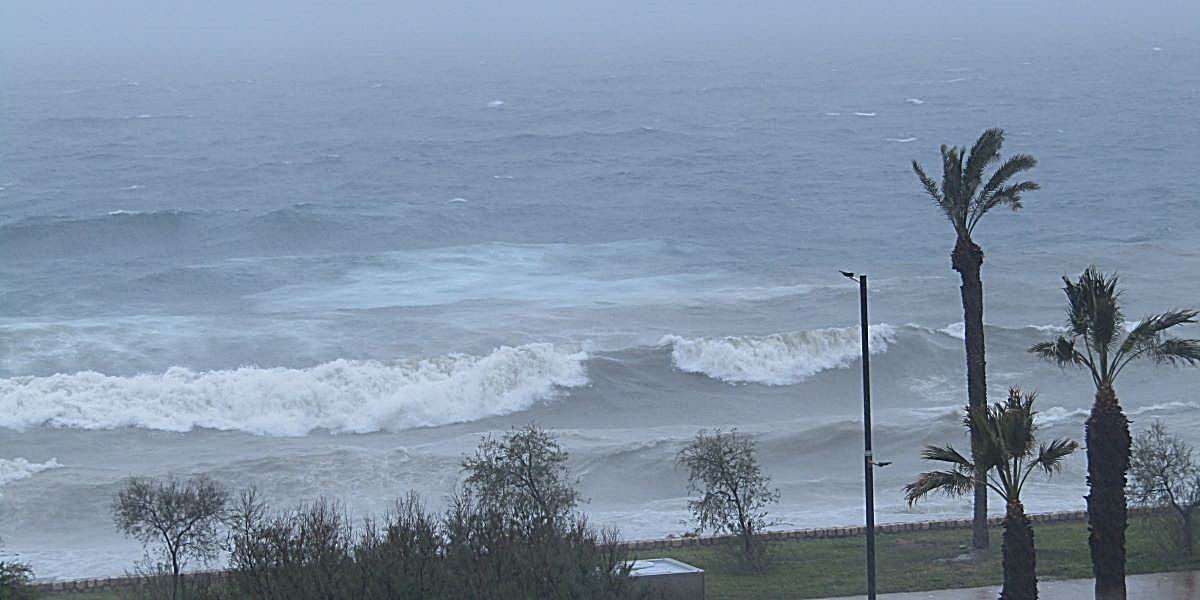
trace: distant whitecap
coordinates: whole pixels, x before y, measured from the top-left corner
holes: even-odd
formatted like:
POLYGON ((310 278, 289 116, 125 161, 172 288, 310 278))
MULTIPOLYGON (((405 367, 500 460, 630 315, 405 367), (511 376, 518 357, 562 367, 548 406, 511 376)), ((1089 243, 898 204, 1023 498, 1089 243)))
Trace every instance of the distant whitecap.
POLYGON ((955 78, 947 80, 944 80, 943 83, 953 83, 964 82, 968 80, 968 79, 964 77, 959 77, 961 78, 955 78))
POLYGON ((506 103, 505 102, 501 100, 495 100, 488 102, 488 106, 491 107, 498 107, 502 106, 506 103))
POLYGON ((925 103, 923 100, 916 98, 907 98, 906 101, 907 103, 915 105, 921 105, 925 103))
POLYGON ((839 112, 827 112, 823 115, 830 116, 839 116, 842 114, 839 112))
POLYGON ((141 119, 148 119, 152 118, 152 114, 140 114, 136 116, 136 118, 141 119))
POLYGON ((895 138, 890 137, 885 139, 886 141, 900 143, 907 143, 919 140, 917 137, 913 137, 895 138))
POLYGON ((877 113, 873 112, 855 112, 854 115, 862 117, 875 117, 877 113))
POLYGON ((515 176, 509 175, 493 175, 492 178, 496 180, 513 180, 515 176))
POLYGON ((451 199, 447 202, 454 203, 464 203, 468 202, 468 200, 464 198, 460 197, 456 197, 451 199))
POLYGON ((127 186, 121 189, 126 190, 136 190, 141 189, 144 187, 141 185, 136 184, 128 186, 127 186))
POLYGON ((1155 46, 1150 49, 1154 52, 1162 52, 1164 48, 1155 46))

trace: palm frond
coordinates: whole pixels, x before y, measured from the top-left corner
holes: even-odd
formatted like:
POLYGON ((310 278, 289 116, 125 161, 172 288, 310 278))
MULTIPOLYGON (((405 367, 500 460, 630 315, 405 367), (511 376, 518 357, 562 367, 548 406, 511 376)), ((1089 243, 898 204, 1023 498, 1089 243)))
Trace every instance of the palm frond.
POLYGON ((1031 169, 1036 166, 1037 161, 1033 156, 1025 154, 1017 154, 1012 156, 1001 165, 992 176, 982 190, 982 195, 986 197, 993 196, 1010 178, 1019 173, 1031 169))
POLYGON ((1166 363, 1174 365, 1181 363, 1192 365, 1200 364, 1200 340, 1194 339, 1170 338, 1160 341, 1149 348, 1148 354, 1152 360, 1160 364, 1166 363))
POLYGON ((915 482, 904 486, 905 498, 909 506, 932 492, 939 492, 949 496, 961 496, 974 489, 974 478, 967 474, 956 471, 934 471, 922 473, 915 482))
POLYGON ((1023 457, 1030 453, 1035 442, 1034 436, 1036 429, 1032 404, 1036 396, 1036 392, 1030 392, 1023 396, 1016 386, 1009 389, 1009 395, 1004 405, 996 404, 993 420, 1002 450, 1006 458, 1023 457))
POLYGON ((968 157, 964 175, 964 191, 966 196, 974 196, 983 178, 983 173, 987 166, 999 158, 1000 151, 1004 140, 1004 133, 1002 129, 996 128, 991 128, 982 133, 973 146, 968 157))
POLYGON ((970 471, 974 469, 974 464, 951 446, 948 445, 943 447, 933 446, 926 446, 921 455, 923 459, 944 462, 954 464, 959 469, 970 471))
POLYGON ((1159 333, 1177 325, 1192 323, 1196 322, 1197 311, 1191 310, 1174 310, 1142 319, 1127 335, 1120 349, 1123 352, 1135 351, 1146 345, 1155 341, 1159 333))
POLYGON ((917 161, 913 159, 912 164, 912 168, 917 175, 927 193, 943 211, 953 224, 954 221, 953 208, 947 202, 945 197, 938 189, 936 182, 929 177, 917 161))
POLYGON ((1075 339, 1060 336, 1054 340, 1038 343, 1029 348, 1028 351, 1048 361, 1055 363, 1061 368, 1071 365, 1088 365, 1086 358, 1075 349, 1075 339))
POLYGON ((1042 444, 1039 448, 1037 456, 1032 466, 1040 467, 1048 476, 1061 470, 1063 459, 1079 449, 1079 444, 1073 440, 1062 438, 1052 440, 1049 444, 1042 444))
POLYGON ((1014 211, 1019 210, 1022 206, 1021 194, 1028 191, 1034 191, 1040 189, 1040 185, 1032 181, 1024 181, 1013 185, 1002 187, 994 193, 984 198, 980 211, 980 216, 1000 204, 1006 204, 1014 211))
POLYGON ((943 162, 943 170, 942 193, 945 206, 949 208, 948 214, 957 231, 961 233, 966 233, 966 217, 970 198, 964 193, 961 149, 956 146, 952 148, 942 144, 941 151, 943 162))

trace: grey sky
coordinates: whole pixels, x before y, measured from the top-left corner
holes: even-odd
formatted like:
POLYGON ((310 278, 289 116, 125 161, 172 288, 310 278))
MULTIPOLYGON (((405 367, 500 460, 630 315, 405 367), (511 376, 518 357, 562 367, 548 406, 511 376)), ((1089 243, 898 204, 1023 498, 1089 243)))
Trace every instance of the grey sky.
POLYGON ((1002 2, 953 2, 937 0, 853 0, 822 2, 795 0, 710 1, 700 0, 608 0, 588 3, 569 0, 427 0, 423 1, 247 0, 5 0, 0 11, 0 50, 12 56, 41 55, 159 53, 259 49, 270 50, 392 48, 426 45, 490 46, 537 39, 584 40, 593 43, 668 40, 698 42, 708 39, 876 39, 907 35, 1010 37, 1018 44, 1023 35, 1061 33, 1108 35, 1133 32, 1166 37, 1190 32, 1200 20, 1199 3, 1193 1, 1021 0, 1002 2))

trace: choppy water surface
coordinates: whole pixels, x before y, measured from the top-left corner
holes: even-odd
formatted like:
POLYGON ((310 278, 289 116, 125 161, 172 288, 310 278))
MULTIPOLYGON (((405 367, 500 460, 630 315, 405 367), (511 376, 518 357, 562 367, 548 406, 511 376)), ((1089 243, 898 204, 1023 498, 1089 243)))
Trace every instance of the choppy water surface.
MULTIPOLYGON (((474 57, 437 63, 377 57, 323 72, 289 62, 178 70, 119 64, 68 75, 12 64, 0 100, 0 457, 0 537, 45 577, 119 573, 141 554, 112 529, 107 505, 123 476, 207 473, 233 486, 256 485, 280 506, 324 494, 342 499, 356 513, 378 511, 412 487, 438 506, 457 480, 459 459, 486 433, 534 421, 553 429, 568 449, 594 521, 619 526, 628 538, 685 531, 685 476, 673 468, 673 455, 700 427, 735 426, 756 436, 765 468, 783 494, 777 513, 786 528, 861 522, 858 290, 837 269, 870 273, 877 452, 896 463, 878 474, 880 522, 967 515, 967 501, 935 498, 915 508, 904 507, 899 488, 918 472, 921 445, 962 440, 957 409, 964 401, 958 280, 948 265, 953 232, 908 169, 914 157, 936 173, 940 143, 970 144, 986 126, 1005 127, 1008 152, 1029 152, 1040 159, 1024 211, 990 214, 977 233, 985 252, 990 392, 998 397, 1011 383, 1039 389, 1045 435, 1079 437, 1090 398, 1088 378, 1034 362, 1023 349, 1054 334, 1063 317, 1059 277, 1094 264, 1123 274, 1129 316, 1200 303, 1196 140, 1200 135, 1200 46, 1196 39, 1096 39, 999 49, 957 40, 914 40, 904 52, 764 54, 753 51, 584 55, 520 62, 474 57)), ((1125 373, 1118 389, 1136 427, 1156 418, 1198 442, 1197 372, 1142 368, 1125 373)), ((1082 508, 1082 456, 1055 483, 1033 485, 1027 505, 1033 511, 1082 508)))

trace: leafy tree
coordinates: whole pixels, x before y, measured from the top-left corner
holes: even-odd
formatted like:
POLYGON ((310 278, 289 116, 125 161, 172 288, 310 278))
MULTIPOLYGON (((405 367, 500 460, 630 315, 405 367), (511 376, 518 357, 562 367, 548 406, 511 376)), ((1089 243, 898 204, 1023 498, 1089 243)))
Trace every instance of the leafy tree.
POLYGON ((550 433, 534 425, 512 430, 501 438, 485 437, 475 452, 461 463, 467 475, 463 489, 451 499, 451 506, 444 520, 447 538, 446 555, 452 572, 461 573, 462 597, 502 600, 513 598, 627 598, 632 594, 627 556, 613 531, 597 532, 589 526, 585 518, 574 511, 580 500, 566 469, 568 455, 550 433))
POLYGON ((140 478, 130 478, 114 498, 112 508, 115 526, 127 535, 140 541, 145 545, 155 545, 171 567, 171 598, 178 598, 182 593, 182 569, 190 559, 208 560, 216 556, 220 548, 219 526, 224 514, 229 494, 224 488, 207 477, 200 476, 186 481, 175 478, 159 481, 140 478))
POLYGON ((1179 437, 1169 434, 1161 421, 1156 421, 1134 439, 1131 450, 1129 492, 1134 503, 1144 506, 1170 509, 1181 533, 1183 552, 1190 557, 1194 550, 1193 531, 1196 512, 1200 507, 1200 466, 1194 462, 1193 448, 1179 437))
POLYGON ((28 565, 21 563, 0 561, 0 600, 32 600, 38 596, 28 585, 32 577, 32 572, 28 565))
POLYGON ((703 429, 677 455, 676 464, 688 470, 689 492, 700 492, 701 498, 687 502, 700 530, 711 529, 719 533, 725 532, 737 536, 741 545, 741 553, 748 566, 759 568, 763 566, 765 548, 755 539, 755 535, 768 525, 766 506, 779 501, 779 492, 769 487, 770 479, 762 473, 757 461, 753 439, 734 430, 727 432, 718 429, 710 433, 703 429))
POLYGON ((1068 303, 1068 334, 1034 345, 1029 351, 1062 367, 1070 366, 1085 367, 1091 375, 1096 389, 1094 404, 1085 425, 1085 444, 1087 449, 1089 493, 1086 497, 1089 523, 1089 544, 1096 584, 1096 598, 1105 599, 1125 599, 1125 535, 1128 519, 1125 491, 1127 473, 1130 463, 1131 441, 1127 418, 1117 399, 1114 387, 1115 379, 1133 360, 1148 359, 1159 364, 1200 364, 1200 340, 1166 337, 1164 332, 1179 325, 1196 322, 1197 311, 1175 310, 1144 318, 1123 336, 1125 320, 1121 308, 1116 276, 1107 276, 1090 266, 1076 282, 1063 277, 1068 303))
POLYGON ((964 420, 974 439, 980 440, 973 461, 963 456, 951 446, 927 446, 921 456, 926 459, 950 464, 949 470, 922 473, 916 481, 905 487, 906 499, 910 505, 932 492, 941 492, 950 495, 962 495, 973 491, 975 474, 980 467, 987 475, 987 486, 1007 502, 1002 545, 1004 580, 1000 600, 1037 600, 1036 555, 1033 531, 1021 501, 1022 487, 1033 471, 1041 470, 1048 476, 1059 470, 1063 459, 1078 448, 1077 442, 1059 438, 1047 444, 1037 444, 1033 393, 1022 395, 1017 387, 1012 387, 1005 403, 996 403, 990 408, 970 412, 964 420))
MULTIPOLYGON (((960 274, 960 287, 964 316, 968 403, 968 409, 981 409, 987 406, 985 348, 983 322, 983 287, 980 273, 984 255, 982 250, 972 239, 973 230, 988 211, 1002 204, 1016 211, 1022 206, 1022 193, 1039 189, 1038 183, 1030 181, 1010 184, 1009 179, 1036 166, 1036 158, 1025 154, 1013 155, 995 170, 984 183, 985 170, 999 158, 1004 136, 1002 129, 994 128, 985 131, 974 144, 964 164, 963 148, 941 146, 943 176, 940 188, 925 172, 917 161, 912 161, 912 167, 926 191, 951 222, 956 234, 956 242, 951 254, 951 267, 960 274)), ((973 547, 980 550, 988 547, 987 506, 987 492, 984 472, 978 472, 974 489, 973 547)), ((972 439, 972 454, 976 452, 978 440, 972 439)))
POLYGON ((465 484, 480 504, 530 525, 552 524, 566 518, 579 502, 579 495, 568 475, 565 464, 568 455, 548 432, 534 425, 512 431, 500 439, 490 436, 482 440, 474 455, 465 458, 461 466, 467 474, 465 484))

